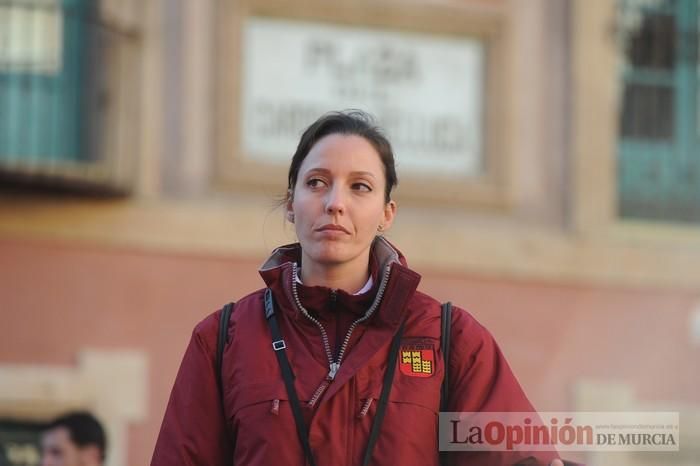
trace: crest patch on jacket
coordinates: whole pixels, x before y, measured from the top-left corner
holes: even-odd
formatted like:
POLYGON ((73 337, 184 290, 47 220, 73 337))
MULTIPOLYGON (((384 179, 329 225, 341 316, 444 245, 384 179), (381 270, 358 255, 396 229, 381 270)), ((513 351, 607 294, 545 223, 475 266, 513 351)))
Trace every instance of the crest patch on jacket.
POLYGON ((413 341, 411 342, 402 343, 399 353, 399 368, 402 374, 413 377, 431 377, 435 372, 435 353, 433 344, 425 341, 413 341))

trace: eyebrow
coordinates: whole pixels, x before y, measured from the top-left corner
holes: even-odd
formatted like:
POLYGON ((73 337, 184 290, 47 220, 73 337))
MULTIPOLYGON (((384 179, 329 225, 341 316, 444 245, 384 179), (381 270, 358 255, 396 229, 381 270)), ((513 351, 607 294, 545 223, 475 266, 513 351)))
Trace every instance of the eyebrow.
MULTIPOLYGON (((352 176, 365 176, 373 178, 377 178, 372 172, 366 171, 353 171, 349 173, 352 176)), ((317 168, 312 168, 307 171, 306 174, 313 173, 318 173, 318 172, 329 175, 331 171, 325 168, 319 167, 315 167, 317 168)))

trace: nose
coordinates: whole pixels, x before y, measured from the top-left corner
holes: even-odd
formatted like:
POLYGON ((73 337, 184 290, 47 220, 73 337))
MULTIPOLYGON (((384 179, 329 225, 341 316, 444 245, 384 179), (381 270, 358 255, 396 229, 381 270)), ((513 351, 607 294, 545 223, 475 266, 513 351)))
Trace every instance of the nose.
POLYGON ((336 186, 332 189, 328 191, 326 202, 326 212, 330 215, 335 215, 344 214, 346 208, 345 203, 344 194, 340 188, 336 186))

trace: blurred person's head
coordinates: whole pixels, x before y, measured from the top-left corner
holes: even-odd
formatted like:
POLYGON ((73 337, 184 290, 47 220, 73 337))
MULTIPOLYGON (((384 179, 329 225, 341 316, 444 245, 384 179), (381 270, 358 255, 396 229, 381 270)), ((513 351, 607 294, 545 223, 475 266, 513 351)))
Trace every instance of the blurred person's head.
POLYGON ((86 412, 74 412, 63 415, 51 422, 44 431, 41 438, 41 447, 42 455, 41 466, 102 466, 104 461, 106 448, 106 439, 104 431, 98 420, 92 415, 86 412))

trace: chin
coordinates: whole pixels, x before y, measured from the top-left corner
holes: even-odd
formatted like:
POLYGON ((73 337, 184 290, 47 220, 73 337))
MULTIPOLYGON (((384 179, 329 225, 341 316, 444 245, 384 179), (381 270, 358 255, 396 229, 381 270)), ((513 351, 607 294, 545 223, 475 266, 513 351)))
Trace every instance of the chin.
POLYGON ((317 245, 308 256, 315 262, 326 265, 339 265, 352 259, 353 255, 351 251, 346 246, 337 244, 329 244, 325 245, 317 245))
POLYGON ((320 264, 329 265, 336 265, 348 262, 350 258, 350 254, 344 254, 336 252, 329 252, 331 251, 319 254, 312 257, 314 261, 320 264))

